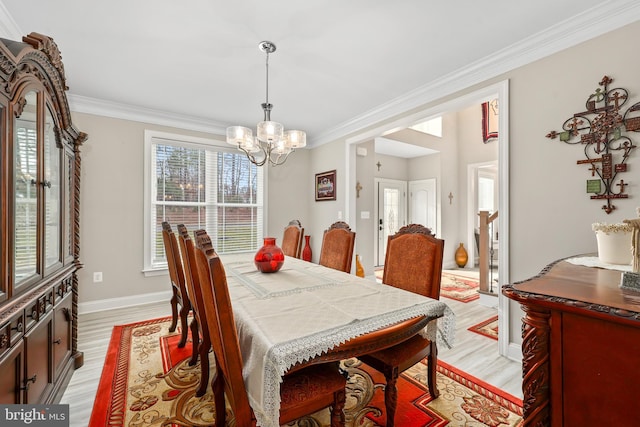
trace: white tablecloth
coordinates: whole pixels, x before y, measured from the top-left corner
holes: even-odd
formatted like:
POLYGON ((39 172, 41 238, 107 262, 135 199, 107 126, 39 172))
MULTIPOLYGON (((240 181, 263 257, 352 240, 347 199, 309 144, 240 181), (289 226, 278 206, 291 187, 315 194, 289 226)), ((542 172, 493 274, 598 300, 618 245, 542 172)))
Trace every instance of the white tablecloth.
POLYGON ((576 265, 580 265, 590 267, 594 267, 608 269, 612 270, 625 271, 632 272, 632 265, 616 264, 612 264, 601 262, 597 256, 593 257, 585 256, 580 257, 575 257, 566 259, 566 261, 572 264, 576 265))
POLYGON ((280 385, 284 373, 295 364, 321 354, 348 340, 417 316, 444 316, 437 321, 430 322, 423 334, 431 339, 437 338, 440 345, 452 346, 455 333, 455 320, 453 312, 445 303, 311 263, 287 257, 283 267, 278 273, 266 274, 258 272, 253 263, 253 255, 220 255, 226 271, 244 365, 243 375, 250 403, 256 416, 258 426, 275 427, 279 425, 280 385))

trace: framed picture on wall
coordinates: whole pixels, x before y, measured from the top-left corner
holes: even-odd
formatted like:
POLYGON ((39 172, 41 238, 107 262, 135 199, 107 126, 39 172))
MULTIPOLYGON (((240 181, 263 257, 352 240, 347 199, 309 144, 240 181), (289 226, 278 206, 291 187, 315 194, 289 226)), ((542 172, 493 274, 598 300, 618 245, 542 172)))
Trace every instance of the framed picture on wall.
POLYGON ((315 201, 336 200, 336 170, 315 174, 315 201))

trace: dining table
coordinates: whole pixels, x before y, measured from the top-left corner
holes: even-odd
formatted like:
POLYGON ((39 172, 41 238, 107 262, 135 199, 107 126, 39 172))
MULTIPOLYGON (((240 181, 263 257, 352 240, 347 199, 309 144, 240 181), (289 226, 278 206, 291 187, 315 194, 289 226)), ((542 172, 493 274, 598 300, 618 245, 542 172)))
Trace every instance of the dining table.
POLYGON ((261 273, 254 264, 253 254, 220 254, 225 269, 243 362, 243 376, 250 404, 254 412, 258 427, 279 427, 280 385, 286 373, 314 363, 334 362, 389 347, 409 338, 418 333, 442 346, 453 347, 455 334, 455 315, 445 302, 379 283, 373 279, 364 278, 291 257, 286 257, 282 268, 274 273, 261 273))

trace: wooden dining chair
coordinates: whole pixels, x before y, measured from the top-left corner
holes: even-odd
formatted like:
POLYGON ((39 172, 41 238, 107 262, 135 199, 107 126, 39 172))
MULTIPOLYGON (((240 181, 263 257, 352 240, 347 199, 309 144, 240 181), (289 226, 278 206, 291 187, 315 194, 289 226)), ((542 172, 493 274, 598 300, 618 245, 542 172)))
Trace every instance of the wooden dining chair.
MULTIPOLYGON (((212 382, 215 398, 223 398, 214 403, 216 410, 216 426, 225 426, 224 392, 235 416, 235 426, 254 426, 256 421, 249 403, 242 373, 242 357, 224 267, 212 246, 210 239, 205 230, 199 230, 195 232, 196 246, 196 262, 209 331, 216 361, 216 366, 219 371, 212 382)), ((346 378, 340 374, 336 363, 326 363, 305 368, 285 376, 281 385, 281 398, 280 423, 284 424, 327 407, 331 406, 331 426, 344 426, 345 419, 344 414, 346 378)))
POLYGON ((162 224, 163 232, 162 230, 163 241, 172 288, 171 309, 172 307, 172 322, 169 329, 170 332, 174 332, 179 318, 181 327, 181 338, 177 346, 181 348, 185 346, 188 338, 188 316, 191 309, 191 305, 185 284, 184 270, 180 256, 177 241, 169 223, 165 221, 162 224))
MULTIPOLYGON (((403 227, 394 235, 388 237, 388 241, 382 283, 439 300, 442 268, 444 241, 433 236, 428 228, 418 224, 412 224, 403 227)), ((436 384, 437 343, 427 339, 418 334, 408 340, 389 348, 358 357, 363 362, 384 374, 386 379, 385 396, 385 404, 387 416, 387 426, 393 426, 397 399, 396 381, 400 373, 427 357, 427 384, 430 395, 435 399, 439 394, 436 384)))
POLYGON ((300 258, 304 233, 304 229, 299 220, 293 220, 285 227, 281 244, 281 248, 285 255, 297 258, 300 258))
POLYGON ((349 273, 351 269, 355 239, 356 233, 352 231, 347 223, 342 221, 338 221, 331 225, 328 229, 324 231, 319 261, 319 264, 331 268, 349 273))
POLYGON ((184 224, 178 224, 178 238, 184 271, 186 287, 192 304, 193 319, 190 327, 192 335, 193 353, 189 365, 193 366, 199 358, 201 367, 200 384, 195 396, 200 397, 205 394, 209 383, 209 375, 210 365, 208 356, 211 349, 211 345, 200 286, 199 279, 196 267, 194 244, 184 224), (203 339, 199 339, 201 333, 203 339))

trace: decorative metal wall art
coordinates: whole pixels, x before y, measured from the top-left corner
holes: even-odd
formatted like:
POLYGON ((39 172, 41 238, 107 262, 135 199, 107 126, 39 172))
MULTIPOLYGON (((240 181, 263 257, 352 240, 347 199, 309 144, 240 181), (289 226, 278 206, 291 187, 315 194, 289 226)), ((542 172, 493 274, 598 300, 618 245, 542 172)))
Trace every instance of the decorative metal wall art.
POLYGON ((612 204, 612 199, 629 198, 625 188, 629 183, 620 178, 619 174, 628 171, 627 162, 631 152, 636 146, 626 132, 640 132, 640 102, 634 104, 623 111, 623 107, 627 102, 629 97, 627 89, 621 88, 608 89, 613 80, 605 75, 594 92, 588 97, 586 103, 586 111, 576 113, 562 124, 562 131, 551 131, 546 136, 551 139, 557 138, 568 144, 583 144, 586 159, 577 161, 577 164, 587 164, 592 177, 586 181, 586 193, 592 193, 591 199, 607 201, 602 207, 608 215, 617 207, 612 204))

